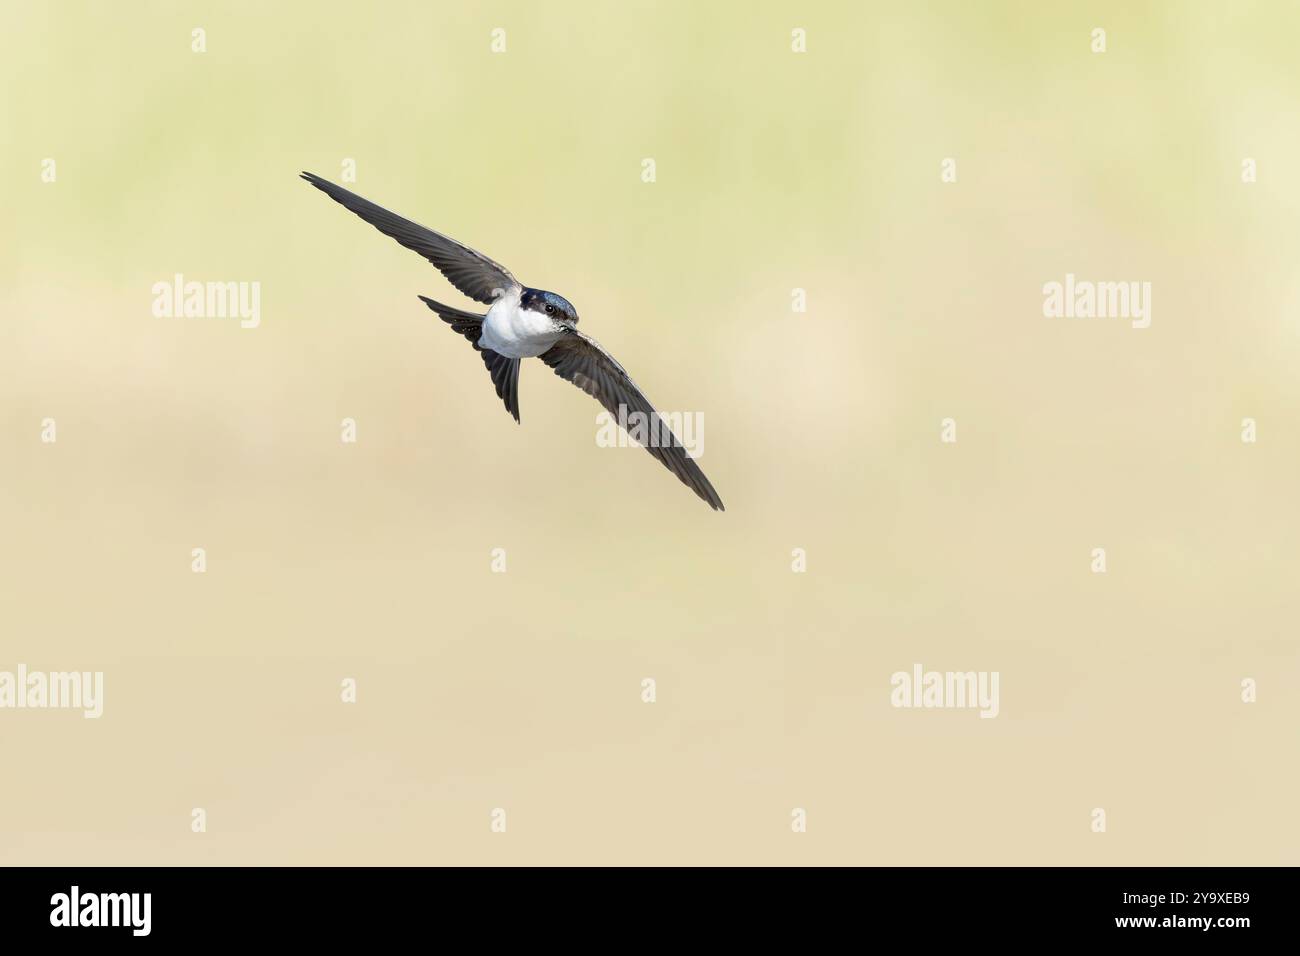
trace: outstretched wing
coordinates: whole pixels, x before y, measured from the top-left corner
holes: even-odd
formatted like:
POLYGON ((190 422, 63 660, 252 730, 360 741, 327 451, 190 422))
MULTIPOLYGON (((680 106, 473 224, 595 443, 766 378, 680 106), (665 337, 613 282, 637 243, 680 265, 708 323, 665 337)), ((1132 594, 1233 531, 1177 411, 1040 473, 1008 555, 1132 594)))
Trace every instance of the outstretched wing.
POLYGON ((650 453, 715 510, 725 510, 718 494, 694 460, 687 455, 684 446, 618 362, 594 340, 570 326, 566 326, 566 335, 539 357, 559 376, 571 382, 594 398, 617 420, 620 406, 626 406, 627 414, 641 412, 649 426, 648 444, 642 443, 650 453))
POLYGON ((522 287, 507 269, 484 255, 452 239, 389 211, 347 190, 311 173, 302 172, 303 178, 383 233, 426 258, 462 293, 480 302, 491 303, 502 294, 522 287))

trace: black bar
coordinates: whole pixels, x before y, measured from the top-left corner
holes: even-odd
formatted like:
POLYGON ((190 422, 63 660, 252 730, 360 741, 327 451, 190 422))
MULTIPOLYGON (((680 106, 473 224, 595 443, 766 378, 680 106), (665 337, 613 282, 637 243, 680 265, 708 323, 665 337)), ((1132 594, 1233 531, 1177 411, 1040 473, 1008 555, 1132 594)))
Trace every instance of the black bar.
POLYGON ((1289 934, 1294 870, 1225 868, 677 869, 623 869, 595 872, 584 869, 292 868, 13 868, 0 871, 0 921, 7 941, 26 940, 53 944, 156 940, 169 944, 279 940, 372 943, 432 933, 449 945, 462 930, 494 938, 521 932, 534 945, 601 933, 621 934, 606 939, 682 939, 662 933, 698 932, 700 938, 767 941, 853 934, 857 939, 881 939, 900 932, 917 941, 1068 941, 1100 938, 1161 945, 1209 940, 1222 947, 1289 934), (75 885, 77 922, 118 922, 116 926, 71 926, 75 885))

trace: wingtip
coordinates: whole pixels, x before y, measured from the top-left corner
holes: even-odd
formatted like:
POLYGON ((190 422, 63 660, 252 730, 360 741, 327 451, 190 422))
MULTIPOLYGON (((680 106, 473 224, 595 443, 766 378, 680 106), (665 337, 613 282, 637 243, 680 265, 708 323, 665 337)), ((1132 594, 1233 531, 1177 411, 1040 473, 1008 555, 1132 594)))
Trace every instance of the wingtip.
POLYGON ((692 485, 698 496, 708 504, 714 511, 725 512, 725 507, 720 496, 701 472, 700 476, 703 480, 702 485, 692 485))

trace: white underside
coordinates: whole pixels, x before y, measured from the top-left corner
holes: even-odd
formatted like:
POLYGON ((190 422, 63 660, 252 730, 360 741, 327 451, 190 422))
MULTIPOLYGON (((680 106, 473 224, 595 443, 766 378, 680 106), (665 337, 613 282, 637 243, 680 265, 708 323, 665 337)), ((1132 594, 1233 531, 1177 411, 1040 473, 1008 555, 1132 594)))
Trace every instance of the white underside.
POLYGON ((510 358, 536 357, 547 351, 562 335, 555 330, 555 322, 545 314, 519 308, 519 292, 501 297, 493 304, 484 319, 478 345, 510 358))

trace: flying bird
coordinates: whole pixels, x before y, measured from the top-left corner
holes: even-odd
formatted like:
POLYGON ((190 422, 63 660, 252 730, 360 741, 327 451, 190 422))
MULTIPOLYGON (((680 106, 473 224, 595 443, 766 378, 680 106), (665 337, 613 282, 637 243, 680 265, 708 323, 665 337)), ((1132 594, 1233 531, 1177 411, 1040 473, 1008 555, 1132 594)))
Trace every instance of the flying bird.
POLYGON ((559 376, 595 398, 616 420, 628 421, 620 415, 620 406, 626 407, 625 417, 640 412, 649 433, 642 446, 715 510, 724 510, 720 497, 694 460, 622 366, 592 338, 577 329, 579 318, 571 302, 556 293, 524 286, 502 265, 457 241, 400 216, 314 174, 305 171, 300 176, 383 233, 429 260, 463 295, 490 306, 482 316, 442 304, 422 295, 420 299, 457 333, 465 337, 480 354, 500 398, 516 421, 520 421, 518 387, 521 359, 537 356, 559 376))

